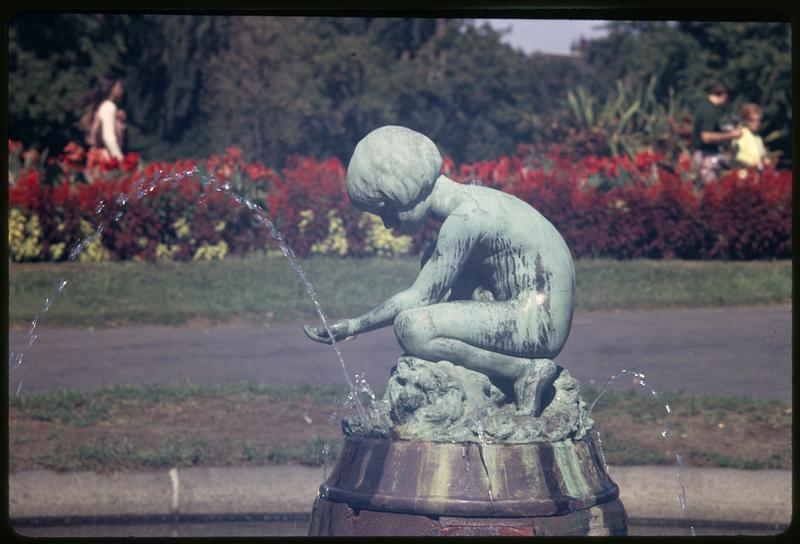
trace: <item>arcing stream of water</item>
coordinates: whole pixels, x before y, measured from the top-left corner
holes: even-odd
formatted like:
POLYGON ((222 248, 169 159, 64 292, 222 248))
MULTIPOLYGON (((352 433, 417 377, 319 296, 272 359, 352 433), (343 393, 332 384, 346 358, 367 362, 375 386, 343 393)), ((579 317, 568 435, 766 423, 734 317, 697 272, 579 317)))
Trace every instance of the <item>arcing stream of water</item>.
MULTIPOLYGON (((375 396, 363 377, 359 378, 359 384, 355 384, 348 373, 343 357, 332 332, 326 315, 319 301, 317 294, 297 260, 295 254, 283 236, 266 214, 262 207, 248 198, 235 193, 228 182, 220 183, 212 176, 201 175, 201 184, 203 189, 198 200, 203 202, 207 190, 213 190, 221 193, 239 205, 244 206, 254 214, 258 223, 267 228, 291 267, 300 277, 326 332, 331 340, 331 346, 335 352, 349 390, 348 401, 353 405, 366 430, 372 428, 373 424, 385 425, 380 408, 373 406, 372 412, 373 418, 369 418, 359 397, 359 393, 367 393, 375 405, 375 396)), ((173 187, 183 180, 200 175, 196 167, 182 172, 174 172, 165 176, 163 171, 158 171, 148 182, 143 178, 134 182, 130 194, 121 193, 115 198, 115 202, 122 207, 114 216, 113 221, 117 224, 122 218, 128 202, 142 200, 161 186, 173 187)), ((18 384, 16 390, 16 396, 20 394, 24 380, 23 359, 38 337, 36 330, 41 318, 38 314, 33 317, 27 336, 27 346, 22 351, 9 353, 9 367, 12 373, 18 373, 18 384)), ((106 225, 99 221, 96 229, 84 239, 74 244, 69 254, 68 261, 72 262, 101 235, 106 225)), ((42 308, 42 314, 48 312, 58 295, 62 293, 68 282, 63 278, 58 281, 51 294, 45 301, 42 308)), ((105 208, 105 202, 101 199, 95 209, 95 216, 99 217, 105 208)))
MULTIPOLYGON (((647 379, 644 373, 638 369, 623 369, 614 373, 607 381, 589 407, 588 412, 590 414, 597 403, 600 399, 608 390, 611 385, 619 379, 626 376, 632 376, 642 388, 647 388, 647 379)), ((675 466, 676 476, 679 486, 679 491, 677 498, 681 512, 686 513, 687 506, 686 499, 685 481, 681 472, 683 465, 683 459, 679 452, 676 448, 675 453, 675 466)), ((667 420, 666 426, 661 432, 661 437, 665 440, 669 440, 672 436, 672 430, 675 424, 674 420, 667 420)), ((650 388, 649 394, 654 398, 658 398, 660 394, 656 388, 650 388)), ((672 416, 672 408, 669 403, 665 403, 664 407, 668 416, 672 416)), ((691 535, 695 537, 695 531, 694 526, 690 524, 691 535)), ((602 442, 598 431, 598 439, 600 443, 602 453, 602 442)), ((605 459, 603 456, 603 461, 605 465, 605 459)))

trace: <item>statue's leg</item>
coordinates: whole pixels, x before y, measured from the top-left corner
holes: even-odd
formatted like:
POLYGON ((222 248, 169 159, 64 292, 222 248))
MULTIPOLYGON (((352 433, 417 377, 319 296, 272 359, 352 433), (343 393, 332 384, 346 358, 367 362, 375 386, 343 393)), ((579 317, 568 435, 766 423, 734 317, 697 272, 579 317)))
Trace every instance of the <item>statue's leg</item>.
POLYGON ((555 376, 556 372, 556 366, 553 359, 533 359, 531 364, 526 368, 522 375, 515 380, 513 385, 517 408, 520 415, 533 415, 538 417, 544 407, 541 403, 544 393, 545 388, 551 383, 555 376))
POLYGON ((408 354, 432 361, 445 360, 489 375, 508 379, 515 383, 518 409, 538 416, 541 393, 555 374, 555 365, 550 357, 551 347, 543 344, 543 337, 538 332, 541 327, 529 321, 537 319, 537 314, 518 301, 493 302, 475 301, 456 301, 407 310, 401 313, 395 320, 395 332, 401 345, 408 354))

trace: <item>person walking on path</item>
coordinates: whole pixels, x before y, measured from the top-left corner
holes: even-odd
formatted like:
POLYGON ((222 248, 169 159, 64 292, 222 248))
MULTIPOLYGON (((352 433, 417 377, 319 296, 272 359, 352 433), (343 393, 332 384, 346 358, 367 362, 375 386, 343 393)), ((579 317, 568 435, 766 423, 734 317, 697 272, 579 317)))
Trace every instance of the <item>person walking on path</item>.
POLYGON ((98 150, 106 160, 112 158, 123 160, 119 136, 121 132, 118 127, 120 110, 117 105, 122 97, 123 89, 121 79, 102 76, 91 91, 82 100, 85 110, 79 124, 86 134, 86 142, 91 150, 98 150))
POLYGON ((722 130, 720 121, 723 107, 728 101, 729 95, 728 90, 722 83, 715 83, 709 88, 707 97, 697 106, 694 112, 694 134, 692 159, 695 170, 699 172, 700 178, 704 184, 717 179, 718 174, 722 167, 722 154, 719 145, 729 142, 742 136, 742 129, 722 130))

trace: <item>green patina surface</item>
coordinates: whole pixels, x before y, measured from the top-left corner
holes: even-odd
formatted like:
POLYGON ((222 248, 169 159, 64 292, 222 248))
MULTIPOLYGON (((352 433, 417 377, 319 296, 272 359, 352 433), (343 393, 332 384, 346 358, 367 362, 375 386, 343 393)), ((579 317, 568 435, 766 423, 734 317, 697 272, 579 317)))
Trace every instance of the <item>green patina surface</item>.
MULTIPOLYGON (((442 158, 434 143, 422 134, 398 126, 385 126, 370 133, 357 145, 348 167, 347 190, 355 207, 380 216, 386 226, 413 235, 430 216, 442 222, 438 238, 424 254, 421 270, 412 285, 360 316, 335 323, 328 329, 307 326, 303 329, 312 340, 327 343, 391 325, 405 353, 387 387, 387 400, 397 435, 406 438, 464 441, 476 438, 475 421, 485 422, 487 437, 503 441, 558 440, 583 434, 590 424, 567 379, 554 388, 559 374, 553 360, 567 341, 574 308, 575 272, 568 247, 553 225, 530 205, 511 195, 479 185, 459 184, 441 174, 442 158)), ((350 429, 363 427, 351 422, 350 429)))
POLYGON ((590 494, 591 490, 588 484, 584 478, 580 463, 574 445, 569 442, 562 442, 560 443, 553 443, 553 450, 555 459, 562 477, 562 480, 566 488, 568 495, 575 497, 582 497, 590 494))

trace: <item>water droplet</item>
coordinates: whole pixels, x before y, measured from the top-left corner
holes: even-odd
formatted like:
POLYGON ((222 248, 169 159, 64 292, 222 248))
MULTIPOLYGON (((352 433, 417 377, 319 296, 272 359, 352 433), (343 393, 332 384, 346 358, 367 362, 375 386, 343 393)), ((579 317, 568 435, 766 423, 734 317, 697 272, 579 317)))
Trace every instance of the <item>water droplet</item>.
POLYGON ((72 248, 70 251, 68 259, 70 262, 75 260, 83 249, 83 245, 82 242, 77 242, 72 248))
POLYGON ((227 192, 231 190, 231 184, 228 182, 224 182, 221 186, 222 190, 227 192))
POLYGON ((66 286, 68 282, 67 280, 62 279, 59 283, 56 288, 57 292, 62 292, 66 286))
POLYGON ((123 211, 119 211, 115 214, 114 218, 114 222, 119 222, 123 215, 123 211))
POLYGON ((45 301, 42 308, 44 312, 47 312, 49 309, 53 301, 52 302, 52 298, 48 297, 45 301))
POLYGON ((22 365, 24 357, 24 353, 20 352, 15 354, 13 361, 13 365, 16 367, 20 367, 22 365))
POLYGON ((672 412, 672 410, 669 404, 665 404, 665 409, 668 414, 671 414, 672 412))
POLYGON ((117 196, 115 200, 117 204, 123 206, 127 203, 129 199, 126 195, 121 193, 117 196))
POLYGON ((95 214, 98 215, 102 212, 105 207, 105 202, 102 200, 100 200, 95 209, 95 214))
POLYGON ((38 324, 39 319, 39 315, 35 315, 29 327, 28 333, 29 337, 35 330, 38 324))
POLYGON ((32 347, 32 346, 38 338, 39 335, 34 334, 30 336, 28 342, 28 348, 32 347))

